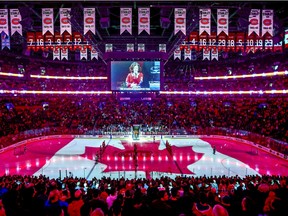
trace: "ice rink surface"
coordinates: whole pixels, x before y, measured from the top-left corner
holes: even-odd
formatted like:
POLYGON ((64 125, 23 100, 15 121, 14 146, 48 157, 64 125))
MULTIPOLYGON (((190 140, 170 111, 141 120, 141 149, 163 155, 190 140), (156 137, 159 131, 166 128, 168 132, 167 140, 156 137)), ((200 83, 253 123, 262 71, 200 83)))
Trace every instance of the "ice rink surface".
POLYGON ((63 178, 67 176, 79 177, 83 177, 89 180, 94 177, 99 178, 104 176, 114 178, 118 178, 122 177, 130 179, 135 178, 158 178, 162 176, 168 176, 173 178, 180 175, 193 176, 216 176, 223 175, 230 176, 261 175, 265 174, 274 175, 288 175, 288 161, 250 145, 229 139, 219 138, 207 138, 203 139, 195 138, 164 138, 156 137, 155 140, 150 137, 143 136, 141 139, 136 141, 129 138, 114 138, 110 139, 100 138, 68 138, 46 139, 31 142, 8 150, 4 150, 0 155, 0 171, 2 175, 6 174, 37 175, 45 175, 51 178, 63 178), (215 154, 213 154, 213 148, 215 148, 215 154))

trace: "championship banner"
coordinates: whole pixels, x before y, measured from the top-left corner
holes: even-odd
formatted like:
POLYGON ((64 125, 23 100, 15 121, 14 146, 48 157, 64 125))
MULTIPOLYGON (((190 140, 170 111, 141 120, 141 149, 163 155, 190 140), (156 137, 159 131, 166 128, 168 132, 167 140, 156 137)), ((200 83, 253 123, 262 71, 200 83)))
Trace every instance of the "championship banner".
POLYGON ((195 49, 193 50, 198 51, 199 40, 199 36, 198 32, 191 32, 189 38, 190 45, 190 49, 192 50, 195 49))
POLYGON ((42 8, 42 32, 43 36, 47 32, 49 31, 53 36, 54 34, 54 21, 53 12, 53 8, 42 8))
POLYGON ((122 34, 126 29, 131 35, 132 33, 132 9, 130 8, 120 8, 120 34, 122 34))
POLYGON ((53 51, 53 60, 57 60, 56 59, 60 60, 60 48, 56 46, 54 46, 53 51))
POLYGON ((8 20, 8 9, 0 9, 0 33, 4 32, 8 37, 9 35, 8 20))
POLYGON ((42 32, 36 32, 36 44, 35 51, 42 50, 44 50, 44 35, 42 35, 42 32))
POLYGON ((263 37, 256 35, 255 36, 254 40, 255 38, 254 45, 255 52, 258 50, 262 51, 263 49, 264 44, 263 37))
POLYGON ((113 44, 105 44, 105 52, 113 52, 113 44))
POLYGON ((145 52, 145 44, 138 44, 138 52, 145 52))
POLYGON ((76 51, 74 50, 79 50, 81 49, 82 37, 81 33, 77 32, 73 32, 73 50, 76 51))
POLYGON ((35 50, 36 39, 35 36, 35 32, 28 32, 26 33, 27 49, 30 50, 35 50))
POLYGON ((226 43, 227 45, 227 35, 223 32, 221 32, 218 37, 218 51, 222 51, 226 52, 227 50, 226 43))
POLYGON ((180 30, 185 36, 186 34, 186 9, 182 8, 175 8, 174 13, 174 35, 176 35, 180 30))
POLYGON ((236 34, 231 32, 230 32, 227 39, 227 51, 231 51, 235 52, 236 46, 236 34))
POLYGON ((203 48, 203 60, 207 60, 205 59, 210 60, 210 49, 209 51, 208 47, 204 47, 206 48, 203 48))
POLYGON ((263 36, 267 33, 271 35, 272 37, 273 35, 273 27, 274 19, 273 21, 274 12, 273 10, 263 9, 262 12, 262 36, 263 36))
POLYGON ((227 36, 229 33, 229 10, 227 9, 217 9, 217 36, 221 34, 221 32, 224 32, 227 36))
POLYGON ((255 34, 253 33, 250 35, 247 34, 246 37, 246 48, 245 52, 247 53, 251 52, 254 53, 255 51, 255 44, 254 46, 255 40, 255 34))
POLYGON ((10 48, 10 39, 9 34, 8 36, 5 32, 1 32, 1 50, 3 50, 6 46, 9 50, 10 48))
POLYGON ((163 52, 166 53, 166 44, 159 44, 159 52, 163 52))
POLYGON ((62 47, 62 49, 60 49, 61 53, 61 60, 68 60, 68 48, 66 47, 62 47))
POLYGON ((23 20, 22 19, 21 15, 18 9, 10 9, 10 21, 11 35, 12 35, 16 32, 17 32, 22 36, 23 34, 22 29, 22 25, 19 23, 23 20))
POLYGON ((88 57, 87 53, 87 49, 83 46, 80 50, 80 60, 84 60, 83 59, 87 60, 87 55, 88 57))
POLYGON ((216 32, 212 32, 209 36, 208 34, 208 42, 207 46, 208 44, 208 49, 212 50, 210 49, 215 48, 217 47, 217 37, 216 32))
POLYGON ((63 37, 62 34, 58 33, 60 32, 55 32, 54 38, 55 42, 55 46, 60 49, 62 48, 63 37))
POLYGON ((179 58, 180 61, 181 59, 181 52, 180 47, 177 47, 174 52, 174 60, 178 58, 179 58))
POLYGON ((63 34, 66 30, 71 36, 72 32, 72 29, 70 19, 71 8, 60 8, 60 34, 63 34))
POLYGON ((146 31, 150 36, 150 8, 138 8, 138 35, 144 31, 146 31))
POLYGON ((199 9, 199 35, 203 35, 201 34, 205 31, 209 36, 211 32, 211 9, 209 8, 202 8, 204 9, 199 9))
POLYGON ((215 60, 214 59, 218 61, 218 51, 217 47, 212 47, 211 52, 211 60, 215 60))
POLYGON ((96 59, 98 60, 98 53, 95 47, 91 47, 91 60, 96 59))
POLYGON ((95 17, 95 8, 84 8, 84 35, 89 31, 91 31, 94 35, 96 31, 96 27, 95 22, 96 24, 95 17))
POLYGON ((266 34, 264 37, 264 47, 265 51, 273 51, 273 36, 269 34, 266 34))
POLYGON ((45 51, 52 50, 53 50, 54 44, 54 35, 53 35, 49 32, 47 32, 44 37, 44 43, 45 51))
POLYGON ((204 48, 206 48, 208 43, 207 40, 208 36, 206 32, 200 35, 199 36, 199 47, 198 45, 199 49, 198 50, 200 51, 204 48))
POLYGON ((244 52, 244 47, 245 37, 245 33, 243 32, 239 32, 241 33, 237 33, 235 37, 236 38, 235 45, 235 51, 237 52, 239 51, 244 52))
POLYGON ((62 36, 63 38, 63 43, 67 49, 68 48, 69 50, 73 50, 72 37, 72 35, 67 32, 64 32, 62 36))
POLYGON ((251 9, 249 17, 248 34, 249 37, 254 31, 257 35, 260 35, 260 9, 251 9))
POLYGON ((134 52, 134 44, 130 43, 128 44, 127 45, 127 52, 134 52))
POLYGON ((189 47, 188 49, 184 49, 184 60, 188 59, 191 60, 191 50, 189 47))

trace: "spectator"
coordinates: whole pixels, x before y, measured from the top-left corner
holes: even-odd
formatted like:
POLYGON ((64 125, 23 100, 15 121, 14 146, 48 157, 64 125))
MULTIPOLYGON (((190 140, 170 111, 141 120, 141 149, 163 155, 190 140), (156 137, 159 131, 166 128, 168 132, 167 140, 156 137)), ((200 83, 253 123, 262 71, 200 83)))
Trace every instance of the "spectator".
POLYGON ((111 210, 109 215, 114 216, 121 216, 122 208, 124 200, 123 196, 122 194, 118 194, 116 200, 115 199, 112 205, 110 210, 111 210))
POLYGON ((72 200, 72 201, 68 206, 68 212, 69 216, 81 216, 80 211, 81 208, 84 204, 84 202, 82 198, 82 191, 80 190, 76 190, 74 194, 74 200, 72 200))
POLYGON ((46 200, 45 207, 45 211, 47 216, 66 216, 68 215, 67 211, 68 203, 66 202, 61 201, 59 196, 60 196, 59 192, 56 188, 49 193, 49 196, 47 202, 46 200))
POLYGON ((193 212, 196 216, 200 216, 204 214, 204 215, 209 216, 213 216, 212 209, 212 207, 207 203, 208 199, 207 201, 207 196, 205 192, 200 192, 199 197, 199 201, 194 204, 193 208, 193 212))
POLYGON ((2 202, 2 200, 0 197, 0 216, 6 216, 6 214, 5 209, 2 202))
POLYGON ((110 209, 114 201, 116 200, 117 196, 117 192, 115 188, 113 187, 112 187, 109 192, 109 194, 106 200, 108 207, 109 212, 110 210, 110 209))
POLYGON ((173 214, 171 206, 167 204, 167 202, 169 198, 168 193, 164 190, 162 190, 158 192, 158 198, 152 201, 151 206, 151 216, 169 216, 173 214))
POLYGON ((102 210, 101 208, 97 208, 89 215, 92 216, 105 216, 105 215, 102 210))
POLYGON ((242 211, 242 215, 245 216, 258 216, 258 214, 255 207, 255 202, 248 196, 247 196, 243 198, 241 203, 242 211))
POLYGON ((108 206, 106 200, 101 199, 100 196, 100 190, 98 189, 92 189, 92 198, 91 200, 87 200, 81 208, 81 216, 87 216, 90 212, 95 210, 96 208, 100 208, 104 213, 106 216, 108 213, 108 206))
POLYGON ((228 211, 222 206, 218 204, 216 204, 213 208, 212 213, 213 211, 213 216, 229 216, 228 211))

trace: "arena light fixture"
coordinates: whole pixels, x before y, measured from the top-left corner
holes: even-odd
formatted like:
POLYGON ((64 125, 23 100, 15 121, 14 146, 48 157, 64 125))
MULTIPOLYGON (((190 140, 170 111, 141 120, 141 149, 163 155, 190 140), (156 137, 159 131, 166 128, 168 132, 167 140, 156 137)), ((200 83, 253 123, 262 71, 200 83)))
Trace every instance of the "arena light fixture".
POLYGON ((24 77, 24 75, 22 74, 18 74, 7 72, 0 72, 0 75, 5 76, 19 77, 24 77))
POLYGON ((287 75, 288 73, 287 71, 275 71, 271 72, 263 73, 255 74, 257 73, 249 74, 238 75, 222 76, 217 76, 201 77, 194 77, 195 80, 212 80, 229 79, 234 79, 247 78, 262 77, 279 76, 287 75))
POLYGON ((89 77, 91 76, 80 77, 70 76, 72 77, 64 76, 52 76, 44 75, 46 76, 42 75, 30 75, 31 78, 48 79, 61 79, 68 80, 66 79, 75 80, 105 80, 109 78, 105 77, 101 77, 103 76, 97 77, 89 77))
POLYGON ((46 95, 50 94, 71 95, 84 95, 88 94, 93 95, 108 94, 112 94, 112 91, 47 91, 29 90, 0 90, 0 94, 44 94, 42 95, 48 94, 46 95))
POLYGON ((177 95, 181 94, 186 95, 229 95, 227 94, 234 95, 248 95, 246 94, 254 95, 261 94, 259 95, 266 94, 284 94, 288 93, 288 89, 285 89, 281 90, 249 90, 231 91, 176 91, 170 92, 172 91, 160 91, 160 94, 173 95, 177 95))

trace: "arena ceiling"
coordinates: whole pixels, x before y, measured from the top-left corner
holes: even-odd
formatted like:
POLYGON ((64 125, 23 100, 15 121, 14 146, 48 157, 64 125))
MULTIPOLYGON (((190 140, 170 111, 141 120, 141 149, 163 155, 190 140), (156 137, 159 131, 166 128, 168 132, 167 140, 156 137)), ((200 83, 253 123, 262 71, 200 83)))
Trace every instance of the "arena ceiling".
POLYGON ((286 2, 263 1, 221 1, 217 2, 211 1, 114 1, 91 1, 87 0, 81 1, 69 1, 4 1, 0 3, 1 8, 18 8, 22 16, 23 37, 19 35, 11 37, 12 51, 22 53, 25 49, 26 33, 32 31, 38 32, 42 31, 41 12, 41 8, 54 8, 54 27, 55 31, 59 31, 59 12, 58 8, 71 8, 71 15, 72 31, 76 31, 83 32, 83 8, 88 7, 96 7, 96 33, 91 40, 91 44, 96 44, 100 51, 104 53, 105 44, 112 43, 114 50, 125 51, 127 43, 131 43, 135 44, 144 43, 146 51, 157 51, 160 43, 166 43, 168 55, 172 53, 177 45, 181 44, 185 37, 181 32, 174 34, 174 8, 179 7, 187 9, 187 36, 190 32, 199 30, 198 22, 199 8, 211 8, 212 12, 212 31, 216 31, 216 10, 219 8, 229 8, 229 32, 235 32, 240 31, 247 32, 249 22, 248 17, 251 9, 274 9, 274 31, 276 40, 283 36, 284 28, 288 26, 288 8, 284 6, 286 2), (138 35, 138 15, 137 11, 139 7, 146 7, 150 7, 150 19, 151 27, 149 36, 145 31, 138 35), (120 7, 132 7, 132 34, 125 32, 120 35, 120 7), (110 21, 103 24, 102 20, 110 21))

